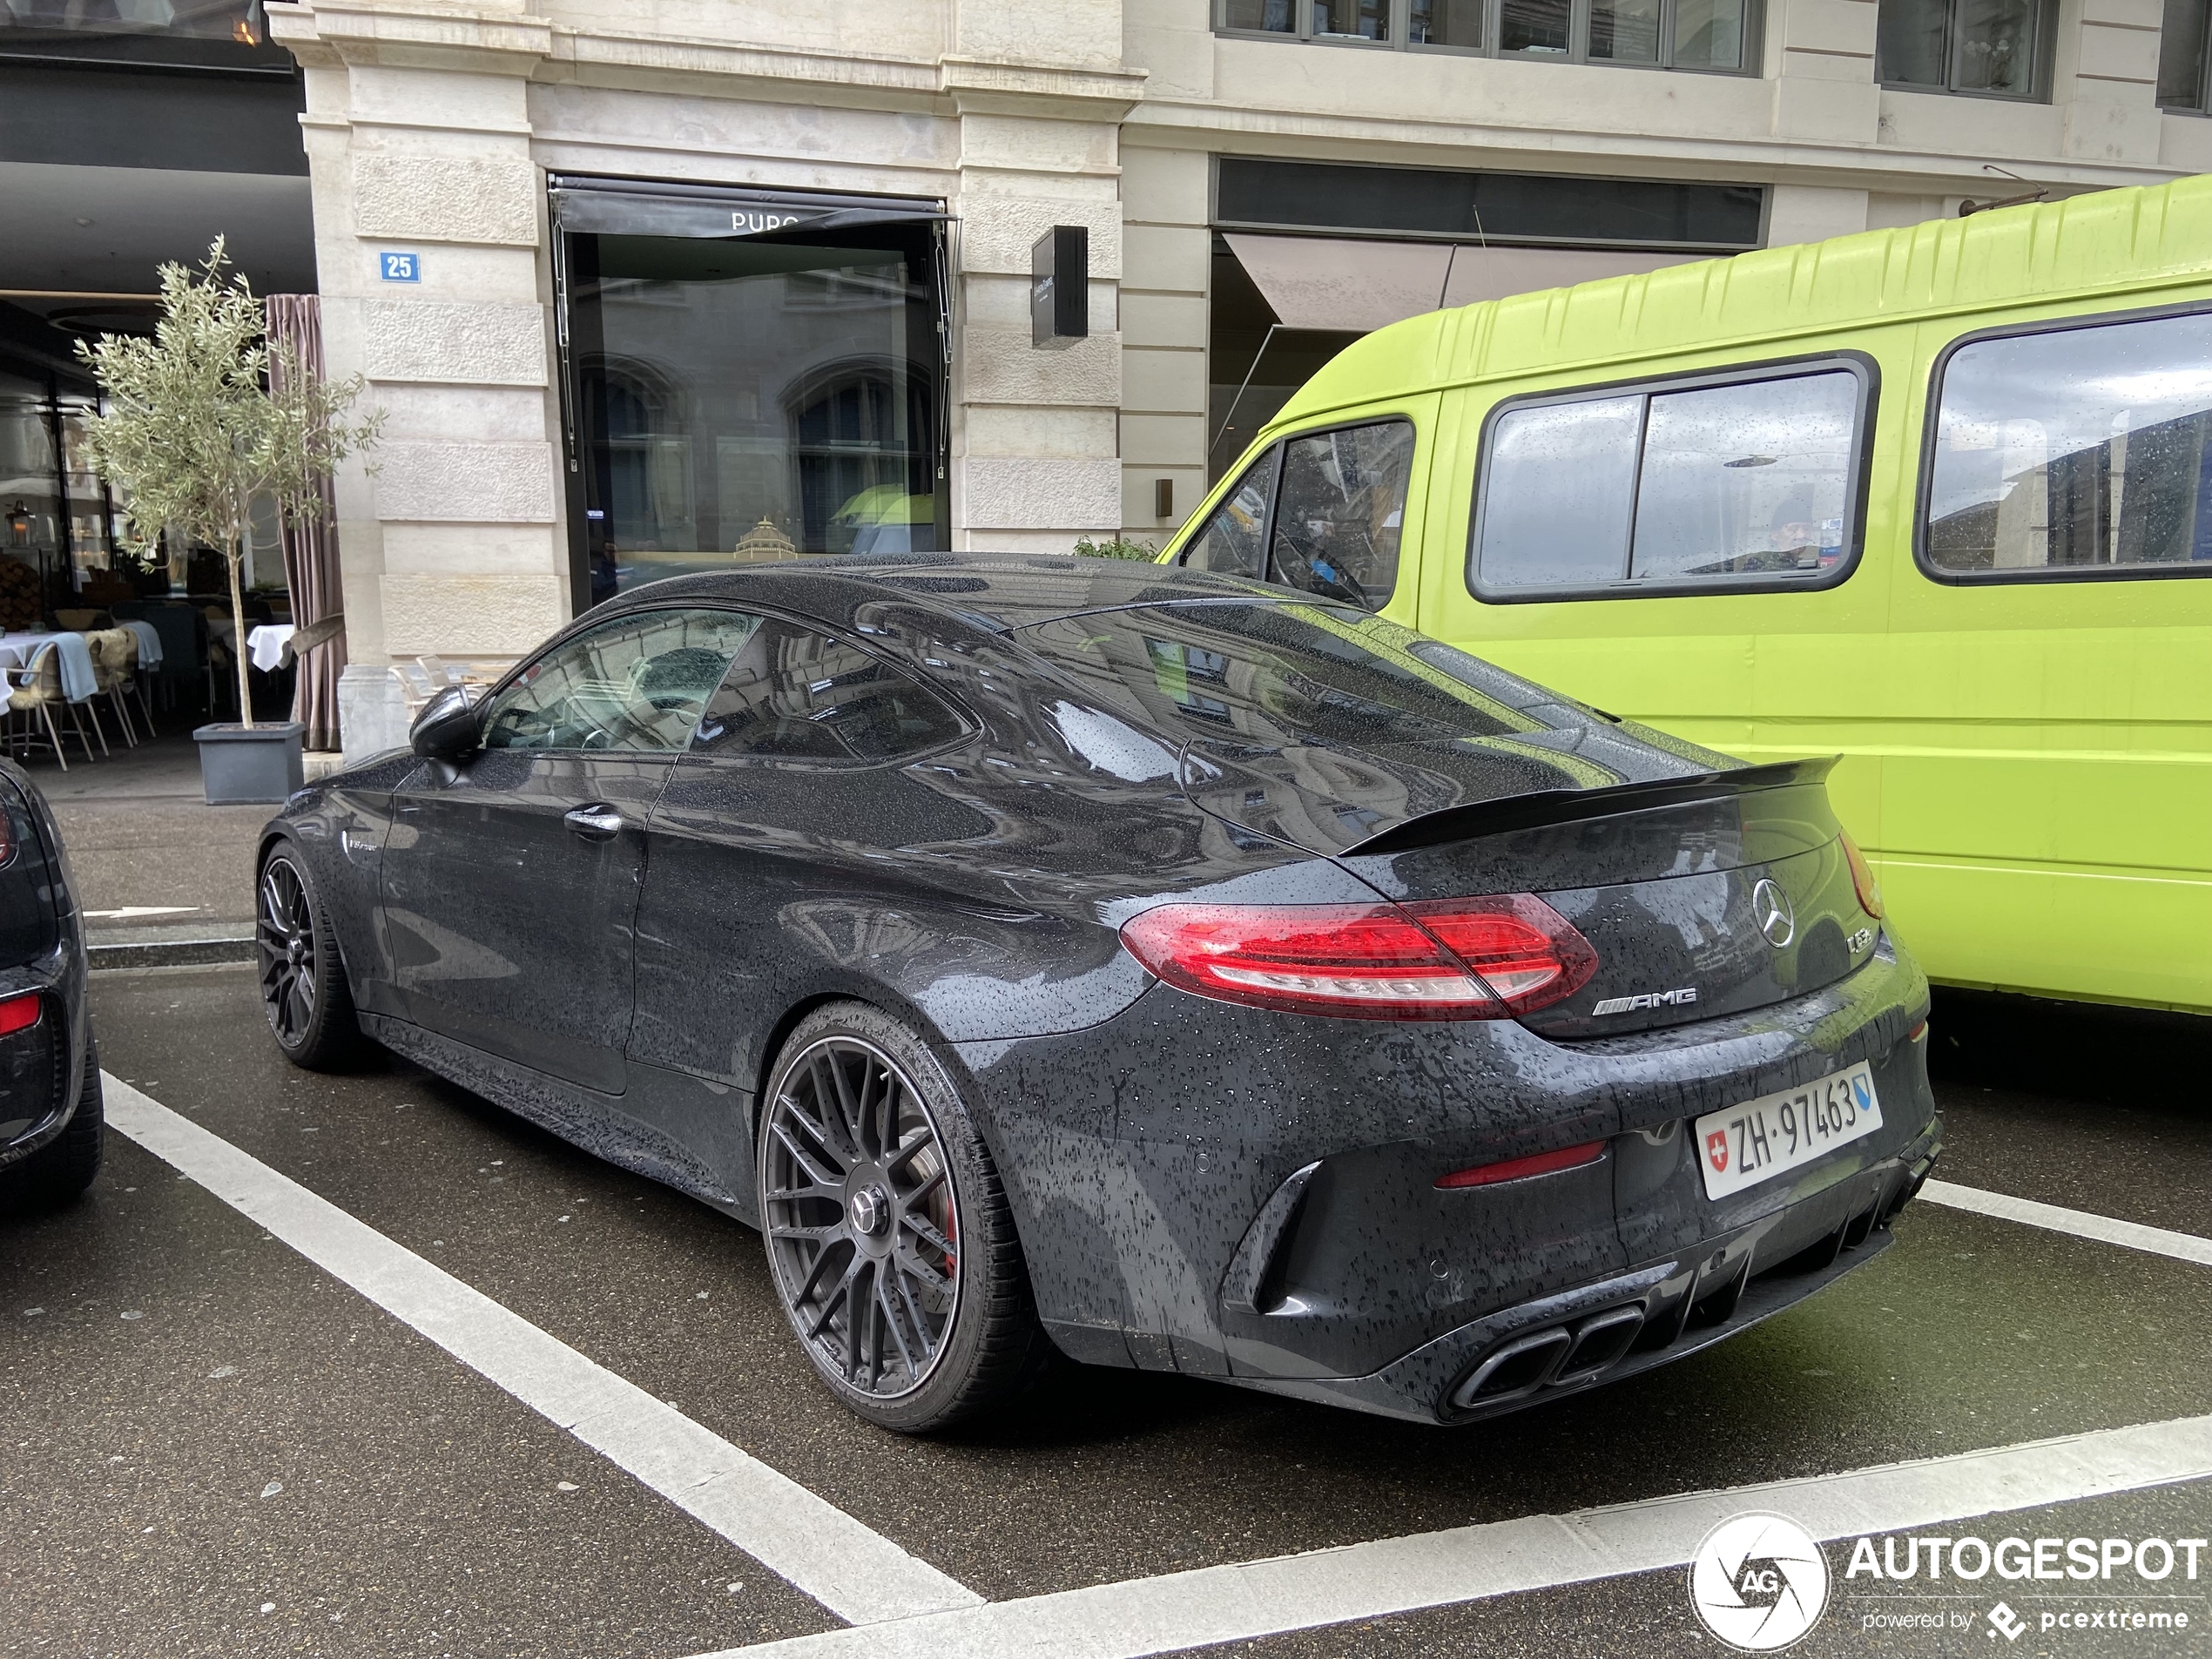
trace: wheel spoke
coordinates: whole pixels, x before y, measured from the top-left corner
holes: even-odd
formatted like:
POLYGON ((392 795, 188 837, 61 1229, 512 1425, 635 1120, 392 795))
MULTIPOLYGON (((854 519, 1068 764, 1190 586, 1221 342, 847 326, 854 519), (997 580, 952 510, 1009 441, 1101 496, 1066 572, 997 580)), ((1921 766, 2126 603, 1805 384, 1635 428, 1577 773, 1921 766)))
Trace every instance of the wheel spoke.
MULTIPOLYGON (((916 1377, 921 1372, 914 1352, 900 1325, 899 1312, 891 1300, 892 1285, 887 1283, 884 1276, 879 1275, 873 1287, 877 1304, 877 1316, 880 1325, 889 1331, 908 1378, 916 1377)), ((903 1277, 894 1280, 903 1296, 903 1277)))
POLYGON ((925 1217, 909 1211, 900 1217, 901 1224, 917 1235, 921 1239, 947 1257, 953 1256, 954 1248, 950 1239, 925 1217))
MULTIPOLYGON (((773 1124, 771 1130, 799 1169, 815 1186, 835 1191, 840 1189, 845 1172, 833 1164, 826 1166, 816 1163, 781 1122, 773 1124)), ((833 1158, 835 1155, 825 1146, 822 1150, 825 1158, 833 1158)))

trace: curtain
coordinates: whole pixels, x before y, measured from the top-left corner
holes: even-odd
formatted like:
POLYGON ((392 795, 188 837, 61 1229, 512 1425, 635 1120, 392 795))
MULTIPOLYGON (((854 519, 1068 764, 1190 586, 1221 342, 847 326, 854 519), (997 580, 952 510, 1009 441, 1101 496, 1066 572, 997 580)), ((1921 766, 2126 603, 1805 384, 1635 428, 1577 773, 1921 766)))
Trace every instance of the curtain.
MULTIPOLYGON (((302 629, 341 612, 343 605, 334 492, 327 479, 322 487, 323 513, 315 521, 282 529, 282 548, 294 624, 302 629)), ((325 643, 312 648, 298 658, 292 718, 305 725, 304 747, 310 750, 340 750, 337 687, 346 663, 346 636, 342 631, 325 643)), ((324 370, 318 294, 270 294, 264 299, 266 326, 273 348, 280 342, 291 342, 305 371, 320 377, 324 370)))

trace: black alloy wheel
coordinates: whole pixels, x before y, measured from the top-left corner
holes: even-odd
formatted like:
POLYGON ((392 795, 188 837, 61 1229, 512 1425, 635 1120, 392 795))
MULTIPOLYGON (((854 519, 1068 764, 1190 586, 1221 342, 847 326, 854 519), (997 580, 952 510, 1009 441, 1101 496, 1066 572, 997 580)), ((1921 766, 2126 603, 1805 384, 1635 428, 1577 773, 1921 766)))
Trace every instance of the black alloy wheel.
POLYGON ((802 1022, 779 1060, 760 1126, 759 1170, 765 1239, 779 1298, 817 1374, 855 1412, 885 1427, 913 1433, 947 1426, 1026 1386, 1048 1351, 1030 1304, 1027 1277, 995 1173, 942 1068, 914 1034, 873 1008, 841 1004, 802 1022))
POLYGON ((272 1033, 287 1057, 307 1069, 327 1069, 347 1059, 358 1042, 359 1028, 334 938, 318 906, 305 871, 289 846, 279 846, 263 863, 258 893, 256 940, 262 1001, 272 1033))

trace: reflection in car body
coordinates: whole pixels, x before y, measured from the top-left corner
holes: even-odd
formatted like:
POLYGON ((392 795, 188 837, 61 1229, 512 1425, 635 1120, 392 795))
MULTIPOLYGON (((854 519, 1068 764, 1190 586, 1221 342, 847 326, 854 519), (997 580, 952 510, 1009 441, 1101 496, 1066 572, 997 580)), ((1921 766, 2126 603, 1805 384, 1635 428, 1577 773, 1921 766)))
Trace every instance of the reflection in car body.
POLYGON ((473 707, 455 698, 425 712, 412 752, 381 756, 300 793, 270 826, 263 861, 296 871, 317 912, 293 924, 322 944, 314 1022, 272 1024, 295 1060, 335 1064, 355 1028, 618 1163, 760 1226, 792 1330, 831 1391, 887 1427, 934 1429, 1002 1401, 1054 1347, 1082 1362, 1188 1372, 1429 1422, 1468 1422, 1678 1358, 1799 1299, 1878 1251, 1940 1147, 1924 1056, 1927 990, 1827 806, 1821 762, 1754 768, 1592 711, 1359 609, 1227 577, 1089 559, 938 556, 786 564, 666 582, 590 613, 473 707), (1704 1114, 1832 1081, 1862 1065, 1880 1123, 1838 1123, 1764 1180, 1710 1197, 1689 1124, 1704 1114), (1793 926, 1779 945, 1757 930, 1753 889, 1786 899, 1793 926))

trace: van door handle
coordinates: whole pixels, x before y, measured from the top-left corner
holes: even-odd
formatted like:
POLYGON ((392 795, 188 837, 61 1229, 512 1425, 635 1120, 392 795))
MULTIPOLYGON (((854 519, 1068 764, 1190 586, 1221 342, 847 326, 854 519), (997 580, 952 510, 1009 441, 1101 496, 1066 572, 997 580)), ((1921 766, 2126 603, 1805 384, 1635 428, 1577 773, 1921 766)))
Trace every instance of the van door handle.
POLYGON ((586 840, 603 840, 611 839, 624 828, 625 821, 620 811, 610 804, 593 803, 570 810, 564 816, 564 821, 574 833, 586 840))

